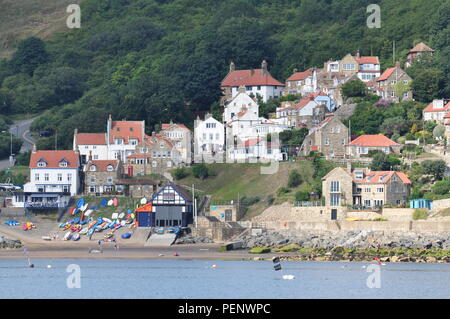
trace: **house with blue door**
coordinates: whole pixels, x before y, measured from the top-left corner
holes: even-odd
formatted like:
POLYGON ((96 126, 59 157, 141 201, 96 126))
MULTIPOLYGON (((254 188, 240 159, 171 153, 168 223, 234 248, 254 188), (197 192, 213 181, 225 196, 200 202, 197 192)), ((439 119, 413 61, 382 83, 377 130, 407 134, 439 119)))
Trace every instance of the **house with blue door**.
POLYGON ((193 222, 193 205, 192 198, 188 191, 175 184, 167 184, 156 193, 154 195, 152 199, 152 211, 155 215, 155 226, 160 227, 180 226, 185 227, 193 222))

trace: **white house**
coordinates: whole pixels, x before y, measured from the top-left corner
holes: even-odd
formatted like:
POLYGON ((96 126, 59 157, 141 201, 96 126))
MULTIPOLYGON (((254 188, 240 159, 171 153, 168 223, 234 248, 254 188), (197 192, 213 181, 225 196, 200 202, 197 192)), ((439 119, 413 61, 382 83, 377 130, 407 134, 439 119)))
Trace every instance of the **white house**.
POLYGON ((379 60, 377 56, 360 56, 358 51, 356 58, 356 60, 358 64, 358 77, 361 81, 366 82, 374 81, 376 78, 380 77, 381 73, 380 68, 380 64, 379 60))
POLYGON ((280 97, 281 93, 284 88, 284 84, 272 77, 268 71, 268 65, 266 61, 262 61, 261 69, 241 70, 235 70, 235 66, 232 61, 230 65, 230 70, 228 74, 221 83, 221 89, 223 90, 224 96, 223 102, 233 99, 239 92, 239 87, 244 86, 247 94, 255 97, 260 96, 265 103, 270 99, 280 97))
POLYGON ((225 134, 224 125, 220 122, 213 118, 211 114, 206 114, 204 121, 198 118, 195 120, 194 137, 194 162, 202 162, 211 159, 211 157, 218 157, 223 156, 225 148, 225 134))
POLYGON ((107 123, 107 128, 106 133, 79 133, 75 129, 73 145, 73 150, 79 150, 82 157, 82 161, 84 164, 92 150, 93 160, 102 160, 121 159, 124 163, 128 156, 134 153, 137 145, 143 141, 145 133, 145 121, 113 121, 110 114, 107 123))
POLYGON ((286 84, 285 88, 283 92, 284 95, 293 94, 300 94, 303 96, 310 94, 317 91, 317 69, 312 69, 312 68, 302 72, 297 72, 297 69, 294 69, 294 73, 286 80, 286 84))
POLYGON ((444 117, 450 110, 450 99, 436 99, 427 106, 423 111, 423 119, 426 121, 436 120, 435 121, 443 123, 444 121, 444 117))
POLYGON ((80 154, 82 163, 86 163, 91 154, 93 160, 108 160, 108 148, 107 141, 105 133, 78 133, 78 129, 75 129, 74 133, 73 148, 74 152, 78 149, 80 154))
POLYGON ((238 144, 234 147, 227 148, 227 157, 229 161, 244 162, 254 162, 261 161, 259 162, 279 161, 283 160, 283 155, 281 152, 279 143, 272 142, 268 142, 265 138, 253 138, 244 141, 238 144))
POLYGON ((29 166, 30 172, 30 181, 24 185, 24 193, 14 193, 13 206, 20 207, 24 207, 28 209, 55 209, 67 207, 70 197, 78 194, 80 190, 80 157, 78 151, 64 150, 59 151, 51 150, 40 150, 38 151, 34 148, 31 154, 29 166))

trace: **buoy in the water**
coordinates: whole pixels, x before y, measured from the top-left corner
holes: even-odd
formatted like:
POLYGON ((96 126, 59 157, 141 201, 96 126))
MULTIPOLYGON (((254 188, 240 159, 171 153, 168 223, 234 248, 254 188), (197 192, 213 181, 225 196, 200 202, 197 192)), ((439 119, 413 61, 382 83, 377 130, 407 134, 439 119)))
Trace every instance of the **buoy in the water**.
POLYGON ((51 265, 47 265, 47 269, 48 267, 49 269, 53 267, 51 265))
POLYGON ((34 268, 34 264, 29 264, 30 269, 31 268, 34 268))
POLYGON ((295 276, 293 275, 283 275, 282 278, 286 280, 291 280, 295 279, 295 276))
POLYGON ((218 266, 214 264, 211 266, 212 269, 216 269, 217 267, 218 266))

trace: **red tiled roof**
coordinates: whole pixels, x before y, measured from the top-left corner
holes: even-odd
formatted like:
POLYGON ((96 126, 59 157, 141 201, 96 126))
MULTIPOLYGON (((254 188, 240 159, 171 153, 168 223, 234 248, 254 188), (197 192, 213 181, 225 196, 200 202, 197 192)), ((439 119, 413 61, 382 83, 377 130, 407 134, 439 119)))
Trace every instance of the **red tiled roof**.
POLYGON ((92 165, 96 166, 98 172, 99 171, 107 171, 107 167, 110 165, 112 165, 115 170, 119 162, 118 160, 93 160, 88 163, 88 171, 92 165))
POLYGON ((387 147, 399 145, 401 145, 393 141, 387 137, 382 135, 362 135, 357 138, 351 142, 350 141, 349 145, 353 145, 371 147, 387 147))
POLYGON ((113 144, 115 139, 124 139, 124 143, 127 144, 129 143, 129 139, 137 139, 138 143, 142 141, 142 137, 144 130, 144 125, 142 121, 113 121, 112 126, 110 132, 110 143, 113 144))
POLYGON ((363 56, 359 58, 359 59, 355 57, 356 61, 360 64, 380 64, 379 60, 377 56, 363 56))
POLYGON ((312 69, 309 69, 303 72, 299 72, 295 73, 289 77, 286 81, 298 81, 303 80, 312 75, 312 69))
POLYGON ((228 87, 251 86, 259 86, 257 85, 266 86, 284 86, 284 84, 280 82, 271 76, 269 72, 266 72, 266 74, 263 74, 263 69, 257 69, 253 70, 240 70, 234 71, 228 74, 222 82, 220 87, 228 87))
POLYGON ((419 52, 423 52, 427 51, 430 52, 434 52, 434 50, 425 44, 426 43, 420 42, 413 48, 409 51, 410 53, 419 52))
POLYGON ((75 138, 76 140, 77 145, 106 145, 106 134, 104 133, 78 133, 75 138))
POLYGON ((395 67, 391 67, 393 68, 389 68, 385 70, 382 74, 376 81, 383 81, 388 79, 396 69, 395 67))
POLYGON ((445 107, 441 108, 433 108, 433 102, 432 102, 422 111, 425 112, 434 112, 449 111, 450 109, 450 102, 443 106, 445 107))
POLYGON ((73 151, 69 150, 37 150, 39 151, 32 152, 30 158, 29 168, 38 168, 37 163, 42 160, 42 161, 46 162, 45 168, 64 168, 59 166, 59 163, 63 160, 67 160, 68 164, 66 168, 78 168, 80 163, 79 162, 79 156, 78 152, 73 151))
POLYGON ((252 138, 254 139, 249 139, 240 144, 239 145, 239 146, 243 146, 247 147, 249 146, 253 146, 257 144, 263 140, 261 138, 257 139, 259 138, 252 138))
POLYGON ((166 143, 170 146, 168 147, 172 147, 175 145, 169 139, 164 136, 160 134, 155 134, 151 136, 145 135, 145 142, 150 145, 155 145, 155 142, 158 143, 161 141, 167 142, 166 143))
POLYGON ((311 151, 318 151, 319 150, 318 146, 311 146, 311 151))
MULTIPOLYGON (((388 182, 394 175, 397 175, 403 183, 410 184, 411 184, 411 182, 407 175, 405 173, 396 171, 371 171, 369 172, 365 172, 364 178, 362 179, 354 179, 355 184, 356 183, 365 184, 384 184, 388 182)), ((355 175, 353 170, 353 177, 355 175)))

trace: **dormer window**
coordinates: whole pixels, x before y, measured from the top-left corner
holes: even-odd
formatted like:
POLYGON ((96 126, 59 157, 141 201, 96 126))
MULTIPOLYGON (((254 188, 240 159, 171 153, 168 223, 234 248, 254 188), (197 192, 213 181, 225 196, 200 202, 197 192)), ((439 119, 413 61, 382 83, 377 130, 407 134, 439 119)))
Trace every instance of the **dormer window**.
POLYGON ((95 165, 91 165, 90 167, 90 171, 96 171, 96 166, 95 165))
POLYGON ((112 165, 108 165, 107 167, 107 171, 113 171, 114 169, 114 167, 112 165))
POLYGON ((64 159, 63 158, 60 162, 59 160, 59 167, 63 167, 63 168, 68 166, 68 161, 64 159))
POLYGON ((37 166, 40 167, 45 167, 47 166, 47 162, 45 160, 41 159, 37 162, 37 166))

